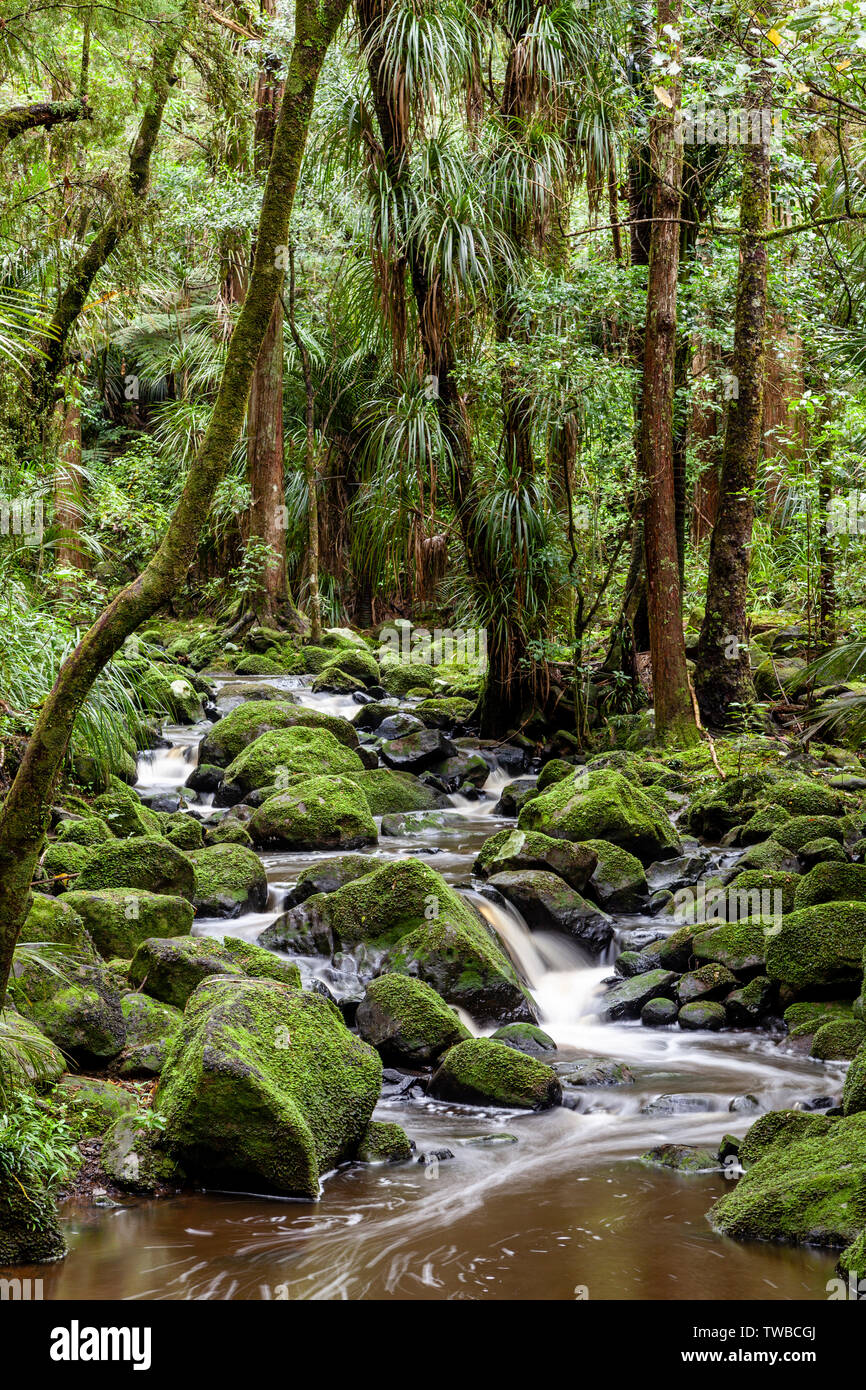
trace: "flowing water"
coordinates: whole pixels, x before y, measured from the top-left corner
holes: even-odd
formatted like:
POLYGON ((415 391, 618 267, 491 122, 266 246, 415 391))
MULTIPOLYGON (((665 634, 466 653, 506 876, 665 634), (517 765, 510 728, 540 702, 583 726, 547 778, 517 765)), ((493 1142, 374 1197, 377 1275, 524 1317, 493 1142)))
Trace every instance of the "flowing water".
MULTIPOLYGON (((844 1071, 783 1051, 762 1033, 687 1034, 677 1029, 649 1030, 634 1022, 601 1025, 593 1018, 593 996, 612 967, 588 959, 570 938, 529 929, 512 907, 471 887, 471 864, 483 840, 510 823, 492 814, 506 776, 494 769, 480 800, 454 797, 446 829, 382 839, 371 855, 420 857, 467 894, 496 930, 539 1003, 542 1023, 566 1057, 604 1057, 627 1063, 637 1080, 630 1086, 585 1089, 575 1109, 559 1108, 539 1115, 446 1105, 413 1092, 386 1091, 375 1114, 399 1122, 417 1144, 418 1162, 382 1167, 348 1167, 327 1176, 319 1202, 211 1192, 100 1209, 67 1204, 71 1253, 58 1267, 40 1267, 46 1297, 101 1299, 447 1299, 824 1299, 836 1258, 833 1252, 768 1245, 744 1246, 714 1235, 706 1220, 707 1209, 735 1178, 733 1173, 686 1176, 645 1166, 638 1157, 659 1142, 717 1145, 724 1133, 743 1134, 756 1116, 730 1107, 739 1097, 754 1096, 762 1110, 792 1105, 820 1095, 839 1094, 844 1071)), ((231 921, 197 921, 197 933, 255 938, 280 910, 284 892, 318 856, 272 852, 263 856, 272 892, 268 911, 231 921)), ((168 729, 169 747, 141 757, 139 787, 143 793, 175 791, 189 775, 204 728, 168 729)), ((347 697, 313 694, 298 677, 270 681, 311 706, 350 716, 358 709, 347 697)), ((221 711, 238 703, 232 678, 218 682, 221 711)), ((649 924, 645 918, 618 917, 618 933, 649 924)), ((319 959, 300 962, 304 975, 328 971, 319 959)))

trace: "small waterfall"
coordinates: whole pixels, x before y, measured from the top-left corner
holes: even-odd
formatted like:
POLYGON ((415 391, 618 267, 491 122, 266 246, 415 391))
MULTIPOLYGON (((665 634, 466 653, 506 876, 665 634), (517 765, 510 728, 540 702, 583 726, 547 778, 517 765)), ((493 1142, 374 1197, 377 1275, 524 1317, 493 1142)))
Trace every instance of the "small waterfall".
POLYGON ((175 789, 183 785, 197 762, 199 743, 179 743, 167 749, 148 750, 139 754, 137 765, 137 786, 142 789, 165 788, 175 789))

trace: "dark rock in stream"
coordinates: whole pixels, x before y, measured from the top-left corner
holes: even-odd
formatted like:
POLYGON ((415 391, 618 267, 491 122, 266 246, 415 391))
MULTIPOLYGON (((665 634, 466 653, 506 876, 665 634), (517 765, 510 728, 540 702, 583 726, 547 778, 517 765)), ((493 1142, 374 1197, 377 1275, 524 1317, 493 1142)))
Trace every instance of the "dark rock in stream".
POLYGON ((516 817, 526 801, 537 795, 537 779, 533 777, 525 777, 517 779, 503 790, 499 800, 494 807, 494 816, 516 817))
POLYGON ((455 756, 457 752, 455 745, 438 730, 423 729, 423 731, 387 741, 381 748, 381 756, 387 766, 398 771, 420 772, 430 768, 445 759, 455 756))
POLYGON ((642 1025, 650 1027, 658 1027, 667 1026, 677 1021, 678 1007, 673 1001, 663 998, 657 998, 647 1002, 642 1009, 640 1014, 642 1025))
POLYGON ((602 1022, 607 1022, 639 1015, 645 1004, 658 996, 671 997, 678 977, 675 972, 658 969, 617 984, 595 1005, 595 1012, 602 1022))
POLYGON ((649 1165, 670 1168, 683 1173, 699 1173, 716 1170, 721 1166, 718 1154, 708 1150, 685 1144, 663 1144, 641 1155, 641 1162, 649 1165))
POLYGON ((225 774, 224 769, 205 763, 194 768, 187 779, 185 785, 192 790, 200 793, 209 794, 215 793, 224 781, 225 774))
POLYGON ((594 954, 600 953, 611 941, 613 934, 613 923, 609 917, 583 898, 557 875, 543 870, 524 870, 519 872, 496 874, 488 881, 489 885, 516 907, 530 927, 560 931, 568 934, 594 954))

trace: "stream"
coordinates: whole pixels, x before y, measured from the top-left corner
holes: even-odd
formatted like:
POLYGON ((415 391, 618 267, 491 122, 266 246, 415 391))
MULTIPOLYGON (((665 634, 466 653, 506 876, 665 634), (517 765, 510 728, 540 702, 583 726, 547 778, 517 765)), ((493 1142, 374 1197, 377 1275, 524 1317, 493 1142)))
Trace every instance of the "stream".
MULTIPOLYGON (((418 1161, 393 1166, 348 1166, 328 1176, 319 1202, 206 1192, 103 1209, 66 1203, 70 1255, 58 1265, 39 1267, 47 1299, 414 1299, 823 1300, 839 1252, 761 1244, 743 1245, 714 1235, 705 1218, 710 1205, 736 1179, 727 1174, 684 1175, 640 1164, 639 1155, 662 1142, 683 1142, 716 1148, 724 1133, 743 1135, 756 1115, 729 1109, 735 1098, 751 1095, 765 1111, 840 1092, 845 1068, 786 1052, 761 1032, 686 1033, 676 1028, 653 1030, 634 1022, 599 1025, 591 1014, 594 992, 613 967, 590 959, 566 936, 529 930, 516 910, 472 887, 471 865, 484 839, 515 822, 492 813, 508 775, 494 769, 478 801, 452 795, 448 828, 382 839, 371 855, 421 858, 468 895, 497 932, 540 1006, 540 1024, 558 1043, 561 1057, 604 1057, 627 1063, 637 1078, 633 1086, 585 1088, 576 1110, 563 1107, 538 1114, 451 1105, 386 1087, 375 1118, 399 1122, 417 1146, 418 1161), (659 1098, 674 1095, 676 1113, 660 1113, 659 1098)), ((264 853, 271 892, 269 910, 230 921, 196 920, 195 934, 255 938, 279 913, 284 893, 319 854, 264 853)), ((205 727, 166 727, 170 747, 140 757, 138 790, 177 791, 192 770, 205 727)), ((313 694, 299 677, 256 679, 289 690, 304 704, 351 718, 359 708, 349 697, 313 694)), ((225 712, 240 678, 212 678, 225 712)), ((616 917, 617 936, 651 922, 633 914, 616 917)), ((320 957, 299 962, 305 978, 329 970, 320 957)))

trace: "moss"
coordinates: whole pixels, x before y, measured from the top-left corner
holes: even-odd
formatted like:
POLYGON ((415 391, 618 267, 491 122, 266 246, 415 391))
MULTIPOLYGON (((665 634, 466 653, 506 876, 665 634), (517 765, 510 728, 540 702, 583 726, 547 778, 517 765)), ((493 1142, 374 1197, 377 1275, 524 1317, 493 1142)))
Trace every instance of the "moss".
POLYGON ((203 847, 203 833, 201 824, 190 816, 182 813, 174 813, 167 816, 162 827, 164 838, 181 850, 192 851, 203 847))
POLYGON ((765 808, 755 812, 740 829, 739 836, 740 843, 745 845, 762 842, 770 837, 788 821, 793 819, 789 812, 780 807, 765 808))
POLYGON ((801 1035, 814 1033, 821 1024, 838 1015, 850 1015, 850 1004, 843 1001, 798 1001, 784 1009, 783 1018, 791 1035, 801 1035))
POLYGON ((293 988, 301 989, 301 976, 299 968, 296 963, 288 961, 261 947, 237 937, 226 936, 223 940, 222 945, 232 962, 239 964, 248 977, 275 980, 293 988))
POLYGON ((809 779, 780 781, 773 788, 767 799, 768 804, 782 807, 796 817, 804 816, 809 817, 832 817, 840 815, 844 809, 844 798, 839 792, 817 780, 809 779))
POLYGON ((679 1010, 677 1017, 677 1021, 681 1029, 692 1031, 717 1031, 723 1028, 727 1021, 727 1016, 723 1005, 713 1001, 695 1001, 684 1004, 679 1010))
POLYGON ((615 771, 599 771, 586 774, 577 773, 556 783, 524 805, 517 820, 520 829, 540 831, 552 837, 584 842, 599 839, 623 846, 643 862, 673 856, 681 851, 681 844, 671 824, 642 789, 629 782, 622 774, 615 771))
POLYGON ((845 1115, 859 1114, 866 1112, 866 1047, 862 1046, 852 1061, 847 1073, 843 1093, 843 1108, 845 1115))
MULTIPOLYGON (((710 1211, 711 1224, 722 1233, 738 1239, 782 1240, 813 1244, 847 1246, 866 1225, 866 1114, 820 1123, 819 1117, 801 1115, 796 1126, 783 1126, 738 1183, 736 1189, 719 1200, 710 1211)), ((741 1150, 741 1160, 750 1149, 751 1130, 741 1150)))
POLYGON ((199 763, 225 767, 262 734, 280 729, 299 728, 324 728, 347 748, 356 748, 358 744, 357 734, 350 721, 321 711, 305 709, 285 698, 281 701, 262 699, 248 700, 218 721, 208 733, 201 745, 199 763))
POLYGON ((304 953, 317 952, 329 954, 366 945, 387 953, 381 967, 382 971, 409 975, 429 983, 448 1002, 461 1005, 476 1017, 501 1021, 532 1019, 532 1008, 505 953, 470 906, 430 867, 410 857, 379 868, 329 894, 314 895, 279 919, 258 938, 263 945, 304 953))
POLYGON ((265 654, 253 653, 247 653, 240 658, 234 668, 238 675, 278 675, 283 674, 283 666, 281 661, 265 654))
POLYGON ((57 900, 40 895, 34 895, 33 901, 18 939, 23 943, 50 943, 66 947, 85 960, 93 960, 96 955, 94 944, 81 916, 73 904, 68 901, 65 895, 57 900))
POLYGON ((820 838, 828 838, 836 842, 841 842, 842 834, 838 820, 831 816, 794 816, 773 828, 772 833, 777 842, 795 852, 801 850, 808 842, 820 838))
POLYGON ((182 1014, 179 1009, 139 992, 130 992, 122 995, 121 1006, 126 1027, 126 1042, 119 1059, 119 1074, 124 1077, 139 1076, 152 1077, 160 1074, 169 1042, 178 1031, 182 1020, 182 1014))
POLYGON ((247 792, 279 782, 279 777, 294 774, 337 775, 363 772, 363 765, 357 753, 341 744, 328 729, 297 726, 265 733, 243 749, 226 770, 226 781, 247 792))
POLYGON ((409 773, 398 772, 385 768, 376 768, 347 774, 362 790, 370 808, 371 814, 375 816, 394 813, 435 809, 449 804, 447 797, 431 788, 409 773))
POLYGON ((114 836, 123 839, 142 836, 158 836, 162 833, 158 815, 143 805, 137 796, 127 787, 120 783, 116 783, 111 790, 97 797, 94 802, 94 807, 107 824, 114 836))
MULTIPOLYGON (((552 838, 541 833, 514 829, 501 831, 484 842, 473 865, 474 873, 486 878, 503 872, 516 872, 529 869, 548 870, 557 874, 577 892, 583 892, 599 860, 598 842, 590 846, 552 838)), ((616 848, 604 842, 606 852, 618 853, 616 848)), ((644 877, 642 867, 638 864, 641 876, 644 877)))
POLYGON ((211 974, 244 974, 241 963, 235 960, 222 942, 210 937, 182 937, 177 939, 155 938, 146 940, 139 946, 129 966, 128 979, 133 986, 142 988, 152 997, 182 1010, 196 987, 211 974))
POLYGON ((226 819, 208 828, 205 838, 207 846, 226 843, 243 845, 248 848, 253 848, 253 841, 246 827, 240 821, 232 819, 226 819))
POLYGON ((866 1038, 866 1025, 852 1018, 847 1019, 837 1018, 823 1023, 815 1033, 811 1050, 811 1056, 825 1061, 838 1060, 853 1060, 866 1038))
POLYGON ((318 674, 333 659, 334 653, 330 647, 309 644, 302 647, 300 653, 302 665, 301 669, 306 673, 318 674))
POLYGON ((793 854, 772 837, 763 842, 752 845, 741 858, 739 863, 742 870, 758 870, 766 872, 777 872, 788 871, 794 868, 796 864, 793 854))
POLYGON ((765 974, 765 927, 774 925, 774 918, 749 917, 738 921, 727 922, 695 936, 692 943, 693 955, 698 962, 716 962, 738 975, 765 974))
POLYGON ((151 1114, 121 1116, 106 1134, 101 1153, 101 1164, 107 1175, 117 1187, 141 1195, 163 1193, 168 1189, 177 1189, 185 1177, 180 1166, 167 1154, 159 1148, 159 1132, 151 1114))
POLYGON ((92 891, 76 891, 67 895, 69 905, 78 913, 101 955, 107 959, 115 955, 129 959, 144 938, 154 936, 177 936, 192 931, 193 908, 186 899, 163 894, 123 889, 104 889, 92 891))
POLYGON ((866 864, 839 864, 830 862, 818 864, 802 877, 795 895, 794 910, 815 906, 823 903, 847 901, 866 901, 866 864))
POLYGON ((496 1030, 492 1035, 493 1040, 501 1042, 519 1051, 534 1055, 538 1055, 551 1051, 556 1051, 556 1043, 547 1033, 533 1024, 525 1023, 510 1023, 496 1030))
POLYGON ((385 1060, 401 1065, 416 1066, 431 1063, 456 1043, 469 1038, 470 1034, 452 1010, 430 986, 419 980, 396 974, 381 976, 371 981, 357 1012, 356 1026, 361 1037, 375 1047, 385 1060))
POLYGON ((22 1264, 35 1264, 59 1260, 65 1256, 67 1249, 56 1206, 50 1193, 38 1183, 28 1183, 26 1189, 10 1175, 0 1174, 0 1267, 22 1264))
POLYGON ((848 857, 842 845, 830 837, 820 837, 804 844, 798 852, 801 863, 808 867, 824 862, 848 863, 848 857))
POLYGON ((573 774, 574 768, 573 764, 560 759, 550 759, 542 768, 538 776, 537 787, 539 792, 573 774))
POLYGON ((394 1123, 371 1121, 360 1142, 357 1153, 357 1161, 366 1164, 388 1163, 407 1161, 412 1157, 413 1146, 401 1127, 394 1123))
POLYGON ((766 948, 767 972, 769 978, 800 993, 813 989, 857 988, 861 977, 863 951, 866 946, 866 905, 854 902, 833 902, 800 909, 784 917, 778 930, 767 936, 766 948))
POLYGON ((379 684, 380 678, 379 666, 372 654, 366 649, 351 647, 338 651, 322 669, 319 675, 326 675, 333 671, 340 671, 361 681, 364 685, 379 684))
POLYGON ((349 1032, 335 1006, 319 994, 294 991, 269 980, 216 978, 203 983, 187 1006, 181 1031, 169 1052, 154 1102, 166 1121, 163 1142, 171 1154, 197 1174, 214 1175, 227 1182, 257 1180, 276 1190, 317 1198, 322 1174, 355 1155, 368 1127, 381 1087, 381 1063, 375 1051, 349 1032))
POLYGON ((56 1083, 66 1070, 67 1062, 59 1048, 48 1039, 34 1022, 7 1005, 0 1013, 0 1019, 8 1031, 3 1045, 3 1080, 6 1087, 14 1092, 25 1091, 32 1087, 36 1090, 48 1089, 56 1083), (12 1040, 19 1036, 25 1045, 19 1046, 12 1040))
MULTIPOLYGON (((402 661, 392 655, 385 655, 380 664, 380 673, 381 683, 390 695, 406 696, 412 688, 423 687, 428 690, 432 689, 434 678, 434 668, 426 663, 414 661, 402 661)), ((454 690, 455 695, 463 695, 463 690, 454 690)))
POLYGON ((52 1094, 51 1101, 52 1106, 59 1102, 64 1106, 66 1119, 77 1139, 102 1136, 121 1115, 137 1109, 135 1096, 115 1082, 89 1077, 65 1076, 52 1094))
MULTIPOLYGON (((739 873, 729 885, 728 894, 745 894, 748 901, 754 901, 751 895, 770 893, 770 903, 775 902, 775 894, 779 894, 782 914, 790 912, 794 909, 796 890, 801 881, 801 874, 789 871, 779 871, 756 869, 748 869, 739 873)), ((766 901, 762 897, 758 901, 766 901)))
MULTIPOLYGON (((860 1235, 841 1255, 838 1264, 838 1271, 845 1276, 853 1276, 860 1284, 861 1291, 863 1286, 861 1281, 866 1280, 866 1227, 860 1235)), ((858 1297, 863 1298, 862 1291, 858 1297)))
POLYGON ((541 1062, 489 1038, 474 1038, 454 1046, 444 1057, 430 1084, 430 1094, 442 1100, 473 1104, 490 1104, 530 1110, 546 1109, 561 1103, 561 1085, 553 1069, 541 1062))
POLYGON ((457 697, 449 698, 425 698, 411 712, 428 727, 448 729, 464 725, 472 719, 475 711, 475 702, 457 697))
POLYGON ((302 780, 290 789, 271 798, 256 810, 249 824, 252 839, 261 846, 296 850, 355 849, 376 843, 378 838, 376 827, 365 795, 357 784, 343 776, 320 776, 302 780))
POLYGON ((668 1143, 657 1147, 641 1155, 640 1161, 649 1166, 662 1167, 685 1173, 701 1173, 716 1170, 721 1166, 717 1153, 690 1145, 668 1143))
POLYGON ((42 856, 37 884, 48 892, 61 893, 80 876, 89 861, 92 851, 83 846, 72 843, 51 843, 46 848, 42 856))
POLYGON ((56 838, 58 843, 71 843, 89 848, 115 838, 105 819, 99 816, 92 816, 85 819, 64 821, 57 827, 56 838))
POLYGON ((118 992, 110 975, 102 966, 94 963, 64 963, 61 977, 30 969, 14 981, 10 990, 12 999, 19 1011, 32 1021, 65 1053, 86 1065, 107 1063, 121 1051, 125 1040, 125 1031, 118 992))
POLYGON ((597 864, 589 880, 588 893, 606 909, 612 911, 638 911, 649 891, 645 871, 639 859, 622 847, 601 839, 591 839, 578 846, 597 855, 597 864))
POLYGON ((217 844, 192 853, 188 857, 194 871, 193 901, 197 914, 202 917, 236 917, 245 912, 261 911, 266 907, 268 898, 267 874, 257 854, 243 845, 217 844))
POLYGON ((166 893, 173 896, 191 897, 194 885, 193 869, 187 856, 167 841, 135 836, 129 840, 115 841, 90 850, 86 864, 76 882, 76 888, 83 891, 107 888, 139 889, 150 892, 166 893))

